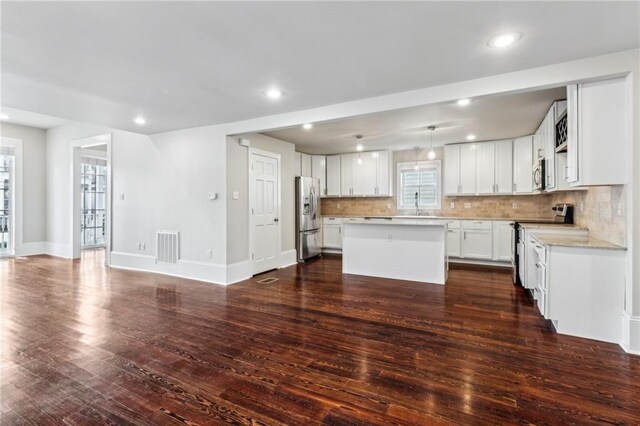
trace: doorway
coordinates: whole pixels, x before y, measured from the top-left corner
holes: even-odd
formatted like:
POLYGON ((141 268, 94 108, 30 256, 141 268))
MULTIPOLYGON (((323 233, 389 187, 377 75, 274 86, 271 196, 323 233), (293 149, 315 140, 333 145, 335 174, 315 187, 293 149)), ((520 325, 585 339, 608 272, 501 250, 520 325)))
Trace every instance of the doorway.
POLYGON ((73 188, 71 221, 73 258, 79 258, 88 250, 99 250, 104 251, 104 261, 106 265, 110 265, 111 241, 110 235, 111 229, 111 134, 104 134, 73 142, 72 147, 72 178, 73 188))
POLYGON ((253 275, 280 267, 281 240, 280 221, 279 217, 281 206, 280 198, 281 176, 280 155, 256 149, 249 148, 249 208, 250 228, 249 237, 250 257, 253 275))
POLYGON ((22 207, 22 174, 21 170, 22 158, 22 140, 3 137, 0 141, 0 257, 14 256, 19 254, 22 240, 22 215, 21 211, 22 207))

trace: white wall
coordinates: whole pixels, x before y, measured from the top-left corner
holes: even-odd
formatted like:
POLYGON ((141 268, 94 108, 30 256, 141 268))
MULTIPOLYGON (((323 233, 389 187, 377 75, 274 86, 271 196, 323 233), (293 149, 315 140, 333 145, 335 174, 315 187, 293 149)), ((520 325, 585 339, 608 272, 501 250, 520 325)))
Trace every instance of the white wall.
MULTIPOLYGON (((2 136, 23 140, 23 176, 22 239, 24 244, 32 243, 43 244, 47 241, 46 223, 46 131, 41 129, 2 122, 1 131, 2 136)), ((30 254, 31 250, 16 254, 30 254)), ((36 252, 43 251, 35 249, 36 252)))
MULTIPOLYGON (((249 238, 248 229, 249 224, 248 177, 248 148, 243 146, 238 143, 239 138, 250 140, 250 147, 281 155, 281 210, 280 215, 282 252, 290 252, 295 249, 295 185, 294 178, 295 146, 291 143, 259 134, 246 134, 239 137, 227 137, 227 159, 228 171, 227 190, 228 194, 227 219, 227 233, 228 237, 227 246, 228 264, 248 260, 249 249, 248 242, 249 238), (239 200, 232 200, 232 191, 238 191, 240 196, 239 200)), ((283 260, 283 266, 291 262, 283 260)))
POLYGON ((71 257, 71 225, 69 213, 71 206, 71 145, 73 141, 105 133, 112 133, 112 163, 113 205, 112 224, 113 266, 136 268, 192 277, 208 281, 225 282, 226 246, 225 209, 225 143, 216 143, 215 131, 208 127, 148 136, 80 123, 72 123, 51 129, 47 133, 48 180, 52 189, 48 193, 48 238, 52 254, 71 257), (158 265, 154 262, 156 230, 174 230, 180 232, 180 265, 158 265), (221 197, 213 201, 207 199, 207 192, 218 192, 221 197), (138 243, 146 244, 146 251, 137 250, 138 243), (212 258, 207 257, 210 249, 212 258))

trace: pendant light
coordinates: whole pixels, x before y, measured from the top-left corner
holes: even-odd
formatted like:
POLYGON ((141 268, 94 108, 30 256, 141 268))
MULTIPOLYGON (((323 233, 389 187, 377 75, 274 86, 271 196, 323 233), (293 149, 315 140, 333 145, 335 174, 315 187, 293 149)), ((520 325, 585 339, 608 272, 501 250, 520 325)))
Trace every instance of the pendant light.
POLYGON ((360 151, 364 150, 363 149, 363 145, 361 143, 362 135, 356 135, 357 144, 356 147, 358 154, 357 164, 362 164, 362 161, 360 151))
POLYGON ((415 163, 414 170, 418 171, 419 170, 418 161, 418 155, 420 148, 421 147, 417 146, 415 148, 414 146, 415 154, 415 163))
POLYGON ((433 133, 437 127, 433 126, 428 126, 428 130, 430 131, 430 149, 427 155, 428 160, 435 160, 437 156, 437 155, 433 148, 433 133))

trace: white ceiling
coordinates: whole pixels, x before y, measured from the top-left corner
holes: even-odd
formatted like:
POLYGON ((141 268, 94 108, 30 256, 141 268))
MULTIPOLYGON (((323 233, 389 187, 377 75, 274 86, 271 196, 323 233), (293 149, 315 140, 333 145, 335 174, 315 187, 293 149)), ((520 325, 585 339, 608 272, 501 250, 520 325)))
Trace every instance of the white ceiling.
POLYGON ((3 104, 14 108, 133 131, 151 133, 264 116, 486 76, 638 47, 638 2, 473 2, 2 2, 2 82, 3 104), (497 34, 515 31, 525 34, 518 44, 504 51, 486 48, 487 39, 497 34), (281 87, 286 95, 276 102, 266 99, 261 92, 271 84, 281 87), (131 121, 137 114, 145 116, 149 124, 140 128, 131 121))
POLYGON ((419 146, 425 148, 430 146, 430 134, 426 127, 432 125, 436 126, 433 136, 433 146, 439 146, 449 143, 466 141, 467 134, 475 134, 476 141, 506 139, 534 133, 554 101, 566 98, 566 89, 563 87, 552 89, 505 95, 499 95, 474 99, 470 105, 461 108, 454 102, 435 104, 412 108, 365 115, 357 117, 314 124, 312 129, 306 130, 300 126, 264 132, 268 136, 294 143, 298 151, 314 154, 326 154, 354 152, 357 143, 355 135, 363 135, 361 142, 365 150, 388 149, 398 150, 409 149, 419 146))
POLYGON ((71 122, 68 120, 55 117, 7 107, 2 107, 2 113, 7 114, 10 118, 2 121, 5 123, 9 123, 38 128, 43 129, 47 129, 65 124, 71 122))

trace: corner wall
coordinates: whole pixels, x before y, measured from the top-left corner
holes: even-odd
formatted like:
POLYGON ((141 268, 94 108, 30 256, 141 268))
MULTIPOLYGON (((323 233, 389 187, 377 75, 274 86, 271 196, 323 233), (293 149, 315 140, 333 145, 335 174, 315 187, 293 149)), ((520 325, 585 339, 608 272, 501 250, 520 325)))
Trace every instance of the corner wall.
POLYGON ((46 160, 46 131, 41 129, 13 124, 4 122, 1 126, 1 133, 3 137, 8 137, 22 140, 23 169, 22 244, 16 244, 17 255, 26 255, 42 253, 46 251, 47 231, 46 205, 47 199, 46 193, 47 189, 46 160))

